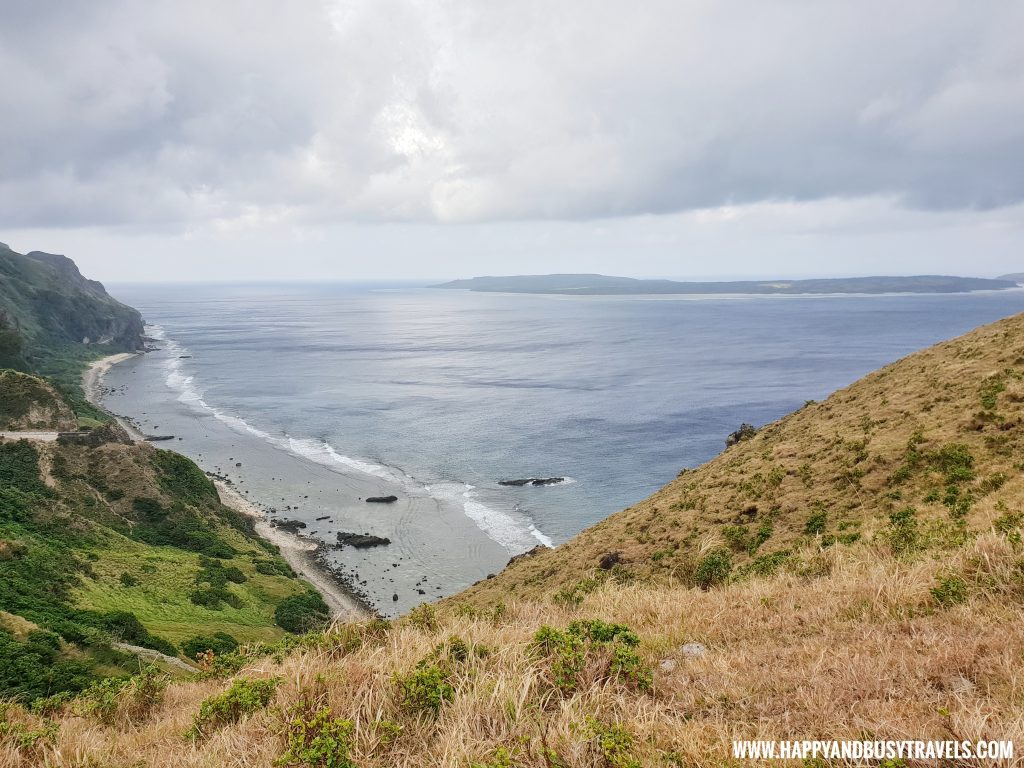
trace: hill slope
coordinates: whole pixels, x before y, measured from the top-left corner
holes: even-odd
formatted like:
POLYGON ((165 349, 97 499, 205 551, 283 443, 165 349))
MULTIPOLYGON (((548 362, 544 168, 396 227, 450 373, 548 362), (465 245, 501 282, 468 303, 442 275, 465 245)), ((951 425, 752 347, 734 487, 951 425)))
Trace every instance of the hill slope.
MULTIPOLYGON (((1024 360, 1024 317, 1019 315, 909 357, 732 445, 721 456, 561 547, 516 561, 505 572, 440 605, 422 607, 400 622, 356 624, 274 648, 258 647, 214 659, 203 678, 162 688, 140 681, 119 690, 104 710, 94 694, 41 714, 10 706, 0 727, 0 758, 13 765, 200 766, 214 765, 587 767, 770 765, 778 762, 731 760, 732 739, 1004 739, 1024 743, 1019 660, 1024 656, 1024 526, 1021 446, 1024 360)), ((927 764, 908 758, 888 763, 892 768, 927 764)), ((1022 765, 1022 756, 985 765, 1022 765)))
POLYGON ((677 579, 690 584, 724 576, 723 572, 774 569, 807 547, 892 534, 891 515, 904 512, 922 536, 955 540, 966 531, 984 529, 1024 497, 1024 316, 1020 314, 910 356, 869 375, 820 403, 810 404, 731 447, 700 468, 683 471, 678 478, 650 498, 590 528, 561 547, 516 560, 502 574, 470 589, 464 599, 484 602, 513 595, 536 597, 562 589, 573 589, 583 580, 614 570, 620 578, 677 579))
MULTIPOLYGON (((81 688, 95 678, 139 668, 133 657, 117 651, 121 644, 144 647, 191 660, 218 632, 226 634, 215 645, 276 639, 326 619, 327 608, 286 565, 275 548, 255 535, 251 520, 222 505, 213 484, 194 463, 178 454, 135 443, 114 423, 52 441, 0 438, 0 619, 0 646, 0 694, 33 697, 81 688), (56 658, 63 659, 60 675, 46 669, 56 658), (13 628, 32 625, 21 641, 13 628)), ((7 415, 18 426, 58 428, 74 420, 69 407, 43 380, 5 370, 0 376, 5 395, 18 388, 20 409, 7 415), (57 421, 43 424, 44 416, 57 421)), ((0 416, 13 404, 5 397, 0 416)))
POLYGON ((88 345, 102 347, 107 353, 136 350, 142 346, 143 322, 137 311, 120 303, 108 295, 101 283, 83 278, 73 261, 63 256, 35 251, 28 254, 17 253, 0 243, 0 308, 6 316, 9 327, 17 329, 24 339, 26 355, 31 359, 51 356, 54 350, 69 345, 88 345))

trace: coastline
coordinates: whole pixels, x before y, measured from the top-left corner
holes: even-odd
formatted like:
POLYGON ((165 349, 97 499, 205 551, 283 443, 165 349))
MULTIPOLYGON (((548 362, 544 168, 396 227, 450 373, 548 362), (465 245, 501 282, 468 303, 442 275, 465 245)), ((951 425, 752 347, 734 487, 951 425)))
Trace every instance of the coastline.
MULTIPOLYGON (((224 481, 213 478, 213 481, 224 505, 254 520, 256 533, 279 548, 282 556, 292 569, 319 592, 329 607, 333 620, 345 622, 362 620, 374 614, 361 600, 351 594, 318 559, 320 546, 300 536, 281 531, 271 526, 262 511, 224 481)), ((82 384, 86 400, 96 407, 109 413, 135 442, 146 442, 146 437, 130 420, 107 411, 101 402, 103 377, 114 366, 142 353, 116 353, 92 362, 83 373, 82 384)))

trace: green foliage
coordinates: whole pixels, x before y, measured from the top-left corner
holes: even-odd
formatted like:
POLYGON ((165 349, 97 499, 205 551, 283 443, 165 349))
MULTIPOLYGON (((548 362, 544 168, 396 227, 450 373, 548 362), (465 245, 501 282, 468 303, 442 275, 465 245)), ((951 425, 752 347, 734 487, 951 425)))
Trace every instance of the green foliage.
POLYGON ((281 601, 275 610, 274 616, 276 624, 287 631, 298 634, 320 630, 329 622, 330 618, 329 608, 317 592, 310 590, 303 594, 291 596, 281 601))
POLYGON ((225 632, 214 632, 212 636, 198 635, 184 641, 181 645, 182 652, 187 658, 194 659, 201 654, 211 651, 218 656, 234 652, 239 648, 239 644, 233 636, 225 632))
POLYGON ((490 758, 485 762, 481 762, 475 761, 470 764, 470 768, 515 768, 516 764, 514 761, 512 751, 504 747, 498 746, 491 754, 490 758))
POLYGON ((731 556, 727 550, 715 550, 704 556, 698 563, 695 569, 693 577, 696 585, 705 590, 725 582, 730 574, 732 567, 731 556))
POLYGON ((604 724, 593 718, 588 718, 586 724, 589 735, 593 740, 597 751, 603 761, 603 765, 613 768, 643 768, 643 764, 631 755, 636 741, 632 734, 625 728, 619 724, 604 724))
POLYGON ((994 411, 997 406, 998 400, 998 395, 1006 389, 1005 377, 1001 374, 997 374, 988 378, 984 381, 980 390, 980 400, 982 407, 985 411, 994 411))
POLYGON ((445 702, 454 699, 455 690, 449 681, 450 673, 437 664, 430 664, 422 661, 406 675, 394 675, 400 706, 408 711, 437 713, 445 702))
POLYGON ((931 590, 931 594, 942 607, 948 607, 966 601, 968 596, 968 585, 962 578, 954 574, 943 576, 939 581, 937 585, 931 590))
POLYGON ((8 631, 0 629, 0 696, 20 698, 27 701, 62 691, 79 691, 87 687, 94 678, 91 667, 82 661, 61 658, 59 639, 56 634, 43 630, 31 631, 24 642, 20 642, 8 631))
POLYGON ((326 707, 311 711, 310 703, 305 700, 301 700, 286 711, 284 733, 287 749, 278 761, 280 765, 295 766, 309 766, 313 768, 356 768, 356 764, 350 756, 353 744, 354 721, 333 717, 331 709, 326 707))
POLYGON ((628 626, 608 623, 599 620, 573 621, 564 631, 544 625, 534 634, 533 645, 548 660, 552 685, 564 695, 570 694, 580 687, 583 672, 588 668, 590 659, 603 659, 603 678, 630 684, 643 691, 650 690, 653 682, 653 670, 636 651, 640 639, 628 626))
POLYGON ((889 542, 893 550, 898 554, 906 554, 915 550, 919 544, 920 540, 919 528, 916 511, 913 507, 907 507, 890 514, 888 527, 882 534, 889 542))
POLYGON ((199 505, 205 503, 220 501, 213 483, 194 462, 182 455, 171 451, 158 450, 153 453, 152 463, 156 471, 162 488, 170 495, 187 503, 199 505))
POLYGON ((15 442, 0 442, 0 486, 40 497, 51 497, 53 493, 42 480, 39 467, 39 455, 35 447, 28 440, 19 440, 15 442))
POLYGON ((136 675, 129 678, 107 678, 96 682, 80 695, 76 709, 79 714, 93 717, 108 725, 123 722, 134 723, 148 718, 156 707, 162 703, 169 678, 153 666, 149 666, 136 675))
POLYGON ((427 603, 423 603, 412 610, 409 614, 408 620, 413 626, 425 631, 436 631, 439 627, 436 609, 434 606, 427 603))
POLYGON ((208 736, 217 729, 239 721, 242 717, 266 708, 274 698, 279 682, 277 678, 254 680, 241 678, 234 681, 226 691, 203 701, 190 729, 185 734, 186 738, 197 740, 208 736))
POLYGON ((819 535, 824 533, 827 522, 827 512, 823 509, 819 509, 810 516, 805 526, 805 533, 809 535, 819 535))
POLYGON ((126 587, 133 587, 139 585, 140 582, 138 578, 127 572, 122 572, 119 577, 119 580, 122 585, 126 587))
POLYGON ((603 582, 605 577, 603 571, 601 576, 583 579, 572 585, 567 586, 554 593, 552 600, 557 604, 575 607, 579 606, 582 602, 585 596, 595 591, 603 582))

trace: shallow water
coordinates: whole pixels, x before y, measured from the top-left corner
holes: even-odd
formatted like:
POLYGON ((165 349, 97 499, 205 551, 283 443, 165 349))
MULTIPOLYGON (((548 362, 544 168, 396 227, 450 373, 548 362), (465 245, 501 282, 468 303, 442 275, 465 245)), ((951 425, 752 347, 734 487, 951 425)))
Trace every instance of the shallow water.
POLYGON ((119 286, 111 292, 143 312, 162 349, 113 369, 107 378, 109 408, 138 420, 146 432, 176 435, 172 447, 233 478, 250 498, 309 525, 306 530, 332 542, 338 531, 370 532, 392 538, 391 546, 361 551, 332 550, 331 561, 349 572, 384 613, 405 610, 421 601, 449 593, 502 568, 509 556, 540 543, 558 543, 609 514, 644 498, 686 467, 698 465, 722 450, 724 437, 742 422, 766 423, 916 349, 1024 309, 1024 291, 932 296, 666 298, 572 297, 484 294, 408 287, 340 286, 119 286), (530 477, 565 477, 558 486, 509 488, 498 481, 530 477), (393 492, 401 498, 395 505, 368 505, 361 499, 393 492))

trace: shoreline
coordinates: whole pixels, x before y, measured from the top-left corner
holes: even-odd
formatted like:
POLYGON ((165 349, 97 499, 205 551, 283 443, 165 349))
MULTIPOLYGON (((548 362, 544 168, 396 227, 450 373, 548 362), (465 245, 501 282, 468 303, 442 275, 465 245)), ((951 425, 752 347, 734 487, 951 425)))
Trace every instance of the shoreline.
MULTIPOLYGON (((259 536, 278 547, 284 559, 300 578, 310 584, 325 600, 335 621, 358 621, 372 616, 376 613, 346 588, 329 569, 320 563, 318 557, 322 546, 300 536, 280 531, 270 525, 266 517, 256 504, 246 499, 235 489, 221 480, 212 478, 224 505, 254 520, 254 527, 259 536)), ((115 365, 142 354, 126 352, 108 356, 92 362, 82 374, 83 391, 87 402, 111 415, 135 442, 147 442, 146 437, 130 420, 106 410, 101 402, 103 377, 115 365)))

